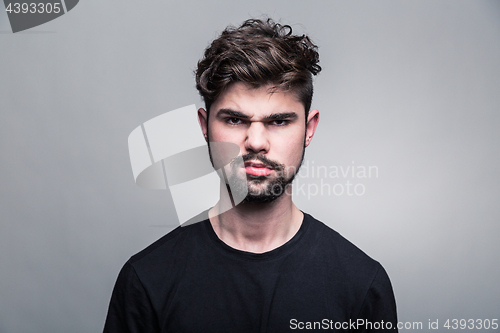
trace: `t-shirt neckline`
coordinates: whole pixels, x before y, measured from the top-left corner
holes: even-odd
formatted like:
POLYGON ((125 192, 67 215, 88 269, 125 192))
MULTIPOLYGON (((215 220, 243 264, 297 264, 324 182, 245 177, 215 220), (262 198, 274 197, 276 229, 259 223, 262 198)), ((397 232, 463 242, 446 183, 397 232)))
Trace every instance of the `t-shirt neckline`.
POLYGON ((207 233, 212 244, 225 254, 237 259, 255 261, 262 261, 274 259, 290 253, 299 243, 306 233, 310 223, 309 216, 303 212, 303 219, 300 228, 292 238, 282 245, 270 251, 262 253, 255 253, 239 250, 232 247, 223 242, 217 235, 208 219, 202 222, 204 228, 207 233))

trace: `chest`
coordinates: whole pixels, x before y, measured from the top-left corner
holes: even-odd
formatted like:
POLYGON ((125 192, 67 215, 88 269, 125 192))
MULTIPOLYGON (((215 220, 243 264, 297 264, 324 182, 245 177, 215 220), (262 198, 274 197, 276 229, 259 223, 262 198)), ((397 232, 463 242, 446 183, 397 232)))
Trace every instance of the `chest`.
POLYGON ((165 332, 286 332, 294 327, 295 322, 345 321, 349 316, 353 298, 350 294, 350 282, 342 278, 342 274, 334 274, 331 267, 314 261, 302 262, 290 260, 283 261, 217 264, 206 262, 197 262, 194 266, 186 265, 183 273, 165 285, 156 305, 161 326, 165 332))

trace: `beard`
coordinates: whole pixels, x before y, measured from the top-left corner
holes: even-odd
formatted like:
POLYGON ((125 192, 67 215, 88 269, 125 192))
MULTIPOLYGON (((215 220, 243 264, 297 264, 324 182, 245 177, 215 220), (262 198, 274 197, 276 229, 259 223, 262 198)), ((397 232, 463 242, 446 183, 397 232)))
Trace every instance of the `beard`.
POLYGON ((285 193, 286 190, 293 181, 303 162, 305 151, 305 146, 302 152, 301 160, 297 166, 290 167, 286 167, 282 164, 267 158, 266 156, 253 153, 249 153, 242 156, 243 162, 258 160, 274 171, 270 174, 265 176, 255 176, 247 174, 241 175, 241 165, 230 163, 231 171, 227 176, 228 182, 226 184, 228 191, 234 198, 246 193, 246 195, 242 202, 253 203, 268 203, 275 200, 285 193))

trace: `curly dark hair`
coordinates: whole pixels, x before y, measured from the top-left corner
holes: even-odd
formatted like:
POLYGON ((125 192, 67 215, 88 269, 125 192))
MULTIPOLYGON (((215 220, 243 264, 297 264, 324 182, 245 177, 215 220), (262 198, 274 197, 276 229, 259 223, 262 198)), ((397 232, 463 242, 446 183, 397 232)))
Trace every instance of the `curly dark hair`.
POLYGON ((271 92, 278 91, 293 91, 304 105, 307 116, 311 105, 313 90, 312 75, 316 75, 321 71, 317 46, 305 35, 300 36, 292 35, 292 28, 288 25, 282 25, 269 18, 267 20, 251 19, 247 20, 238 28, 231 26, 227 27, 218 38, 214 40, 204 53, 204 57, 198 63, 196 72, 196 86, 205 103, 207 113, 212 103, 234 82, 242 82, 256 88, 268 84, 272 85, 271 92))

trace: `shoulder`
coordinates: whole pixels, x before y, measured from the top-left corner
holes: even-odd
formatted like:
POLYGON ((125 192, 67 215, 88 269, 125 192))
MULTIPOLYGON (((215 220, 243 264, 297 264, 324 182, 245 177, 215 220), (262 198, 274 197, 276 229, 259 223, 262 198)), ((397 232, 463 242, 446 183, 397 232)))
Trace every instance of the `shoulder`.
POLYGON ((343 300, 348 303, 350 299, 355 306, 352 314, 358 314, 359 318, 376 318, 389 319, 394 322, 396 317, 396 307, 391 284, 388 274, 379 262, 373 259, 333 229, 309 215, 305 214, 309 222, 309 230, 313 241, 308 245, 314 255, 309 257, 323 266, 331 283, 336 284, 341 291, 343 300))
POLYGON ((133 264, 160 256, 160 257, 164 257, 165 254, 172 253, 172 250, 176 249, 189 248, 190 246, 189 241, 195 241, 195 243, 200 235, 204 234, 205 226, 204 224, 208 223, 208 210, 205 210, 181 225, 172 230, 162 237, 147 247, 130 258, 128 263, 133 264))
POLYGON ((346 275, 352 278, 364 278, 373 279, 379 272, 379 270, 383 269, 379 262, 373 259, 351 242, 327 225, 308 214, 304 213, 305 217, 309 222, 309 239, 316 255, 331 263, 331 265, 340 270, 346 275))
POLYGON ((206 235, 204 223, 208 221, 204 221, 186 226, 180 226, 174 229, 141 251, 134 255, 128 260, 127 264, 132 265, 139 275, 144 271, 153 272, 157 269, 162 269, 174 263, 178 258, 185 257, 202 246, 206 235))

